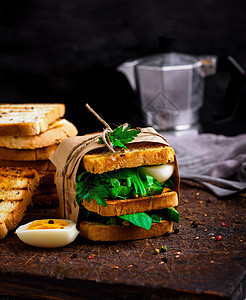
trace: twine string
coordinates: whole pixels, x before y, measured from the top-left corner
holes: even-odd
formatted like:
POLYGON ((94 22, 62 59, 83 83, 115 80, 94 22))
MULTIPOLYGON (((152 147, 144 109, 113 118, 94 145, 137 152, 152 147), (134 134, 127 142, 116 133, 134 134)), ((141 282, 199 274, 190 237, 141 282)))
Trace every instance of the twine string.
MULTIPOLYGON (((73 148, 68 156, 65 164, 62 170, 61 171, 62 176, 65 176, 67 172, 68 167, 70 163, 81 151, 84 148, 97 140, 99 141, 99 138, 103 138, 102 139, 105 145, 110 151, 114 153, 115 151, 111 142, 109 134, 112 130, 108 123, 104 120, 87 104, 86 103, 86 108, 94 114, 99 121, 103 123, 106 127, 103 131, 103 132, 84 141, 78 144, 73 148)), ((141 133, 160 137, 161 138, 165 141, 166 145, 169 145, 166 140, 163 136, 157 133, 145 131, 140 128, 137 128, 141 133)), ((124 130, 128 125, 126 122, 123 126, 124 130)))
POLYGON ((99 115, 95 110, 91 108, 89 104, 88 103, 85 105, 88 110, 93 114, 94 114, 96 118, 106 126, 106 129, 104 129, 101 137, 104 143, 111 152, 115 152, 114 148, 113 147, 112 143, 110 139, 109 133, 113 131, 109 124, 101 117, 99 115))
POLYGON ((108 123, 102 118, 92 109, 88 103, 84 106, 91 112, 91 113, 95 115, 98 120, 103 123, 106 127, 107 128, 112 132, 112 130, 108 123))
POLYGON ((114 153, 115 151, 113 147, 112 143, 110 139, 109 133, 112 132, 107 128, 105 129, 104 130, 102 134, 102 138, 104 143, 108 148, 110 151, 114 153))

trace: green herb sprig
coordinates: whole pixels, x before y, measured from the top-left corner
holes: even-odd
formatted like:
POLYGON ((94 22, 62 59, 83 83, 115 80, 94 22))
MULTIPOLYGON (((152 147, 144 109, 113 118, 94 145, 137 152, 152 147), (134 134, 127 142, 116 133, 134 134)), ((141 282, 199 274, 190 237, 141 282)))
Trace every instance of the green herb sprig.
MULTIPOLYGON (((127 149, 126 144, 132 141, 141 131, 137 129, 131 129, 129 125, 124 129, 124 127, 125 126, 121 125, 111 132, 109 132, 109 138, 111 142, 113 147, 120 147, 126 149, 127 149)), ((99 143, 103 143, 103 139, 101 138, 99 138, 99 143)))
POLYGON ((151 196, 157 194, 161 194, 163 187, 157 180, 150 176, 145 174, 139 174, 138 168, 133 168, 131 169, 125 169, 115 170, 111 172, 107 172, 102 174, 92 174, 88 172, 84 172, 77 178, 76 187, 77 192, 76 197, 77 202, 80 206, 80 204, 85 198, 90 204, 91 199, 96 200, 98 205, 107 206, 106 199, 123 199, 135 197, 151 196))

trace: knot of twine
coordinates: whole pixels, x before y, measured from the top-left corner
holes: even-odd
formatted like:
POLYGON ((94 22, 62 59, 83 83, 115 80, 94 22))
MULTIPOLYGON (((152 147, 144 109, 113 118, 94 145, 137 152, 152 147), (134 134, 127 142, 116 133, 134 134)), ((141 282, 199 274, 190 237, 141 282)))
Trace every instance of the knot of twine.
POLYGON ((68 167, 70 163, 77 154, 85 147, 91 143, 94 142, 100 138, 102 138, 102 139, 104 143, 111 152, 115 152, 112 143, 110 139, 109 133, 113 131, 112 129, 107 122, 98 115, 89 105, 90 104, 86 104, 86 108, 94 114, 99 121, 103 123, 106 127, 103 131, 103 132, 87 140, 80 143, 73 148, 68 156, 65 164, 61 172, 62 176, 66 176, 65 175, 67 172, 68 167))
MULTIPOLYGON (((112 143, 110 139, 109 133, 113 132, 113 131, 107 122, 103 119, 87 104, 86 103, 86 108, 90 111, 96 116, 98 120, 102 122, 106 127, 103 131, 103 132, 80 143, 73 148, 68 156, 65 164, 61 172, 62 176, 65 176, 67 172, 68 167, 70 163, 77 154, 85 147, 94 142, 100 138, 102 138, 103 141, 106 146, 111 152, 115 152, 112 143)), ((162 138, 166 143, 168 145, 167 141, 165 139, 162 135, 153 132, 151 133, 147 131, 143 131, 141 128, 137 128, 141 133, 150 134, 162 138)), ((129 126, 126 122, 124 125, 123 123, 123 129, 124 129, 129 126)))
POLYGON ((107 122, 98 115, 88 104, 86 104, 86 108, 94 114, 99 121, 103 123, 106 127, 103 131, 102 136, 101 136, 104 143, 110 151, 115 152, 115 151, 113 147, 112 143, 109 136, 109 133, 113 131, 107 122))
MULTIPOLYGON (((114 148, 113 147, 112 143, 110 139, 109 133, 113 131, 107 122, 102 118, 87 104, 86 103, 86 108, 94 114, 99 121, 103 123, 106 127, 103 131, 101 136, 104 143, 111 152, 115 152, 114 148)), ((128 124, 126 123, 124 124, 123 125, 123 131, 127 126, 128 128, 128 124)))

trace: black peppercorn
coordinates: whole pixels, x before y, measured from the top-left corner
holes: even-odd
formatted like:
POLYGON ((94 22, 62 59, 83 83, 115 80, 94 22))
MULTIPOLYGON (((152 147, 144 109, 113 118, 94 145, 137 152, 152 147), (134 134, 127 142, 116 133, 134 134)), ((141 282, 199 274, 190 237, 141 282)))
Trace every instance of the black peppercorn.
POLYGON ((49 224, 54 224, 54 221, 53 220, 49 220, 48 223, 49 224))

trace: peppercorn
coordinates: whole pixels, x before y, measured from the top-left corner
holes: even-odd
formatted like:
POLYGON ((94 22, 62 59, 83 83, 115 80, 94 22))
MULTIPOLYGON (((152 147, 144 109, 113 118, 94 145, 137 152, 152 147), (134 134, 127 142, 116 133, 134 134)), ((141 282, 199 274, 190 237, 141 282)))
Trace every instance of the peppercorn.
POLYGON ((54 224, 54 221, 53 220, 49 220, 48 223, 49 224, 54 224))
POLYGON ((218 241, 222 240, 222 236, 218 235, 220 236, 216 236, 216 240, 218 241))
POLYGON ((168 263, 166 262, 168 261, 166 257, 165 257, 162 259, 164 263, 168 263))

